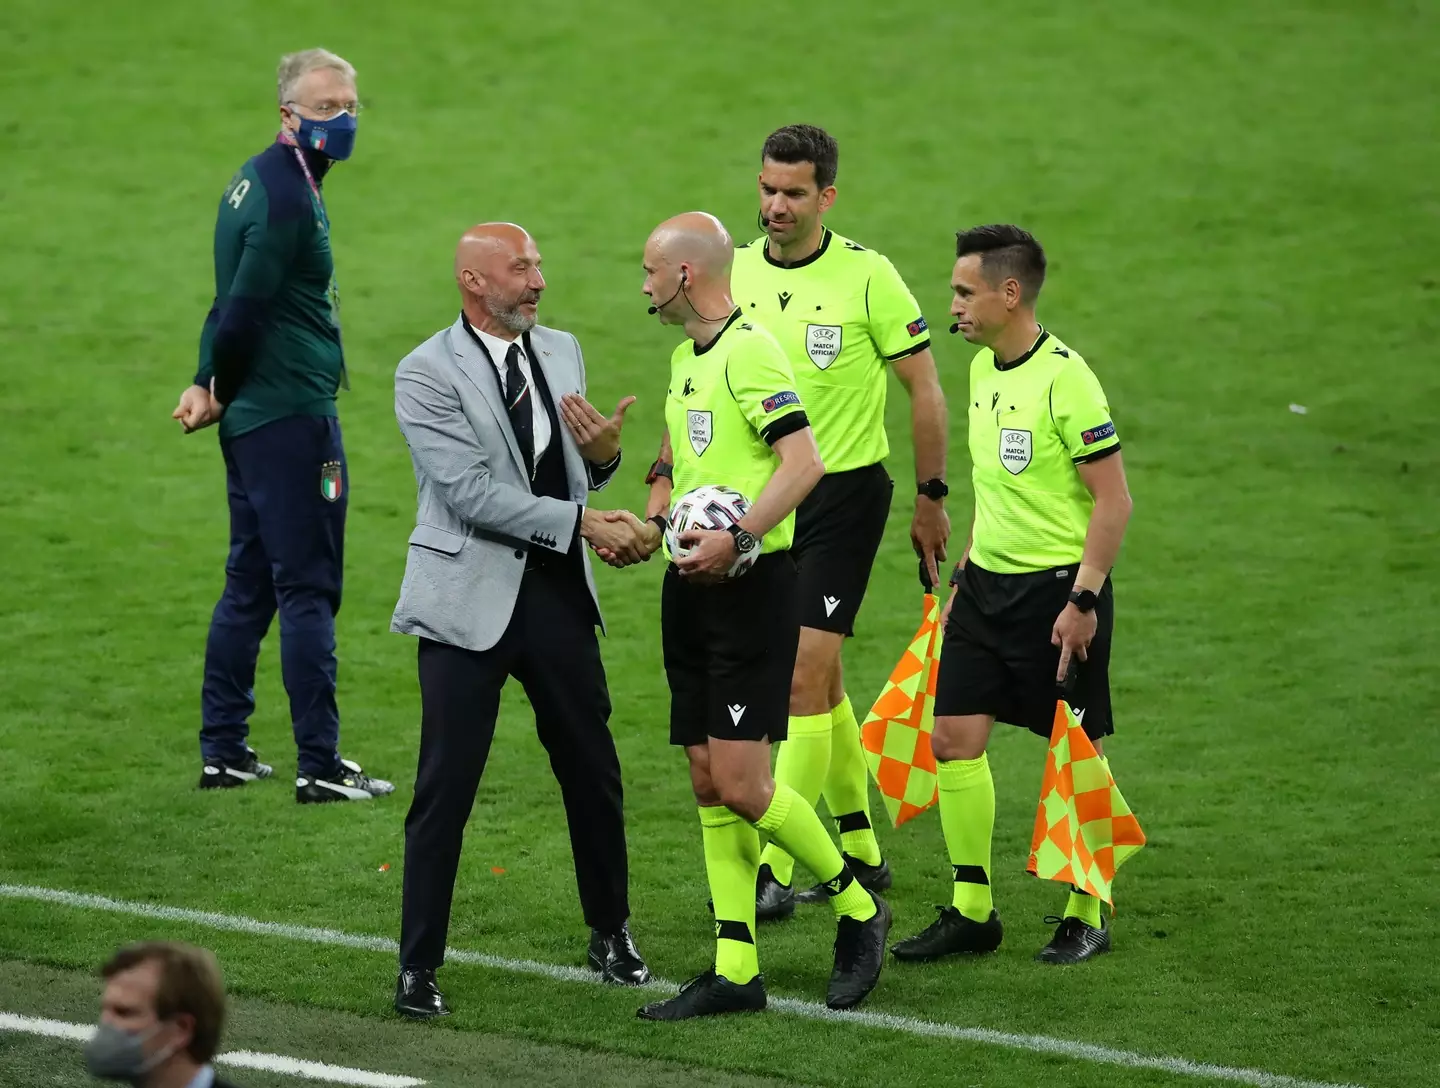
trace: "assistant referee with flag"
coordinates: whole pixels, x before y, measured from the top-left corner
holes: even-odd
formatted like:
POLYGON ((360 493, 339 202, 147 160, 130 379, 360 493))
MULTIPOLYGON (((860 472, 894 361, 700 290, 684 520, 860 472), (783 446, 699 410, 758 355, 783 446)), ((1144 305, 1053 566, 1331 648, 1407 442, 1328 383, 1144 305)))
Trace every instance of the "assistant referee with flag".
MULTIPOLYGON (((1104 761, 1101 739, 1113 732, 1108 675, 1113 615, 1110 575, 1132 510, 1118 439, 1104 392, 1083 358, 1038 323, 1034 307, 1045 278, 1045 254, 1033 235, 1013 225, 990 225, 959 233, 952 277, 954 329, 982 348, 971 361, 968 411, 975 510, 970 544, 953 574, 937 683, 932 747, 937 763, 941 820, 954 878, 953 901, 926 930, 893 946, 897 959, 919 961, 994 951, 1003 931, 992 901, 990 879, 995 793, 985 747, 997 719, 1050 737, 1059 689, 1104 761)), ((1053 938, 1036 959, 1053 964, 1073 964, 1108 950, 1111 938, 1097 898, 1073 890, 1053 938)))

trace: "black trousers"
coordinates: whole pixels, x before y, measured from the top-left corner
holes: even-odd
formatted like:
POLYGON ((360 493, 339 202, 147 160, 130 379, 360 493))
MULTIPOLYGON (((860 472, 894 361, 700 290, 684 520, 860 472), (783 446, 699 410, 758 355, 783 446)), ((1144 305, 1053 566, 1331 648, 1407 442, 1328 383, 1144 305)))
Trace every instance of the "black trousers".
POLYGON ((556 564, 526 572, 510 624, 495 648, 478 653, 421 638, 417 657, 422 704, 422 734, 414 798, 407 817, 400 954, 402 965, 434 969, 442 964, 463 835, 494 735, 501 689, 509 676, 520 681, 534 709, 538 737, 549 756, 566 811, 580 901, 587 925, 606 932, 618 930, 628 917, 628 870, 619 761, 608 725, 611 706, 595 628, 595 610, 577 566, 556 564))

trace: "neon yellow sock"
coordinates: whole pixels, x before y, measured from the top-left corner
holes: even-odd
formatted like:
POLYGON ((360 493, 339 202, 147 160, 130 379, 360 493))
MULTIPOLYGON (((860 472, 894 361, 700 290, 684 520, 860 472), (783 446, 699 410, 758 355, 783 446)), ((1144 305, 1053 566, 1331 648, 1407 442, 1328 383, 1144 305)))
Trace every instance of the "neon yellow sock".
MULTIPOLYGON (((775 780, 791 787, 813 807, 820 796, 831 757, 831 714, 789 716, 787 739, 779 744, 774 774, 775 780)), ((760 859, 761 863, 770 865, 775 878, 782 884, 790 884, 793 878, 794 858, 772 841, 765 847, 760 859)))
POLYGON ((766 832, 797 860, 833 888, 830 901, 836 915, 847 915, 863 921, 873 917, 876 909, 873 899, 853 878, 813 808, 793 788, 777 782, 771 804, 755 825, 760 831, 766 832))
POLYGON ((1079 891, 1072 886, 1063 916, 1067 918, 1078 918, 1094 928, 1099 928, 1101 924, 1101 902, 1099 898, 1090 895, 1079 891))
POLYGON ((870 819, 868 775, 868 765, 861 745, 859 726, 849 698, 846 694, 831 713, 831 737, 829 771, 824 783, 824 799, 839 828, 842 851, 870 865, 880 865, 881 854, 870 819))
POLYGON ((747 983, 759 973, 758 956, 754 939, 755 921, 755 884, 759 861, 759 835, 751 824, 724 807, 699 807, 708 881, 714 903, 717 933, 715 967, 718 974, 737 984, 747 983))
POLYGON ((981 922, 988 920, 994 906, 989 878, 995 806, 994 785, 986 753, 973 760, 941 761, 937 763, 940 813, 943 831, 954 876, 953 906, 965 917, 981 922))

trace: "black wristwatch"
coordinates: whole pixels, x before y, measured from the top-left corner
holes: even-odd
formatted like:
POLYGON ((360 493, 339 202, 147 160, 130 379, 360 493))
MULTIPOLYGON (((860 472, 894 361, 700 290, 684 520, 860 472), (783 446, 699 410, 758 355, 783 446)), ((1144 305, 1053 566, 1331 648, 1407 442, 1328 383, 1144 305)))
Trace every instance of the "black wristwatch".
POLYGON ((1083 589, 1076 589, 1070 594, 1069 601, 1083 614, 1087 614, 1094 610, 1097 602, 1097 595, 1093 590, 1083 589))
POLYGON ((949 586, 953 588, 958 587, 963 577, 963 564, 957 562, 954 567, 948 581, 949 586))
POLYGON ((670 464, 657 459, 650 468, 646 476, 645 481, 647 485, 653 484, 656 479, 660 477, 664 477, 673 480, 673 466, 670 464))
POLYGON ((938 501, 947 496, 949 492, 948 485, 942 480, 938 478, 933 478, 918 484, 917 494, 938 501))
POLYGON ((734 523, 727 527, 726 531, 730 533, 735 542, 738 554, 743 555, 755 547, 759 541, 754 535, 741 527, 738 523, 734 523))

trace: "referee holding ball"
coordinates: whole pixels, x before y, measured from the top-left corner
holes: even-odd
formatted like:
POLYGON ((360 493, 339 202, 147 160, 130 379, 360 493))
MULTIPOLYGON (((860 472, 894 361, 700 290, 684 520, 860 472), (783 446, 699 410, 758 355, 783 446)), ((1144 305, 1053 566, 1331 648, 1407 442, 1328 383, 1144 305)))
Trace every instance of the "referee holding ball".
MULTIPOLYGON (((1045 277, 1045 254, 1033 235, 1013 225, 990 225, 959 233, 952 277, 954 329, 982 348, 970 363, 969 438, 975 509, 970 543, 951 580, 954 590, 946 606, 932 745, 938 769, 941 822, 954 874, 953 902, 928 929, 893 946, 897 959, 915 961, 994 951, 1003 939, 989 880, 996 795, 985 749, 996 719, 1050 736, 1059 685, 1103 760, 1102 739, 1113 732, 1108 675, 1114 603, 1109 578, 1132 509, 1118 439, 1104 392, 1082 357, 1038 323, 1034 307, 1045 277)), ((1073 890, 1054 937, 1036 958, 1052 964, 1074 964, 1108 950, 1111 939, 1097 899, 1073 890)))

